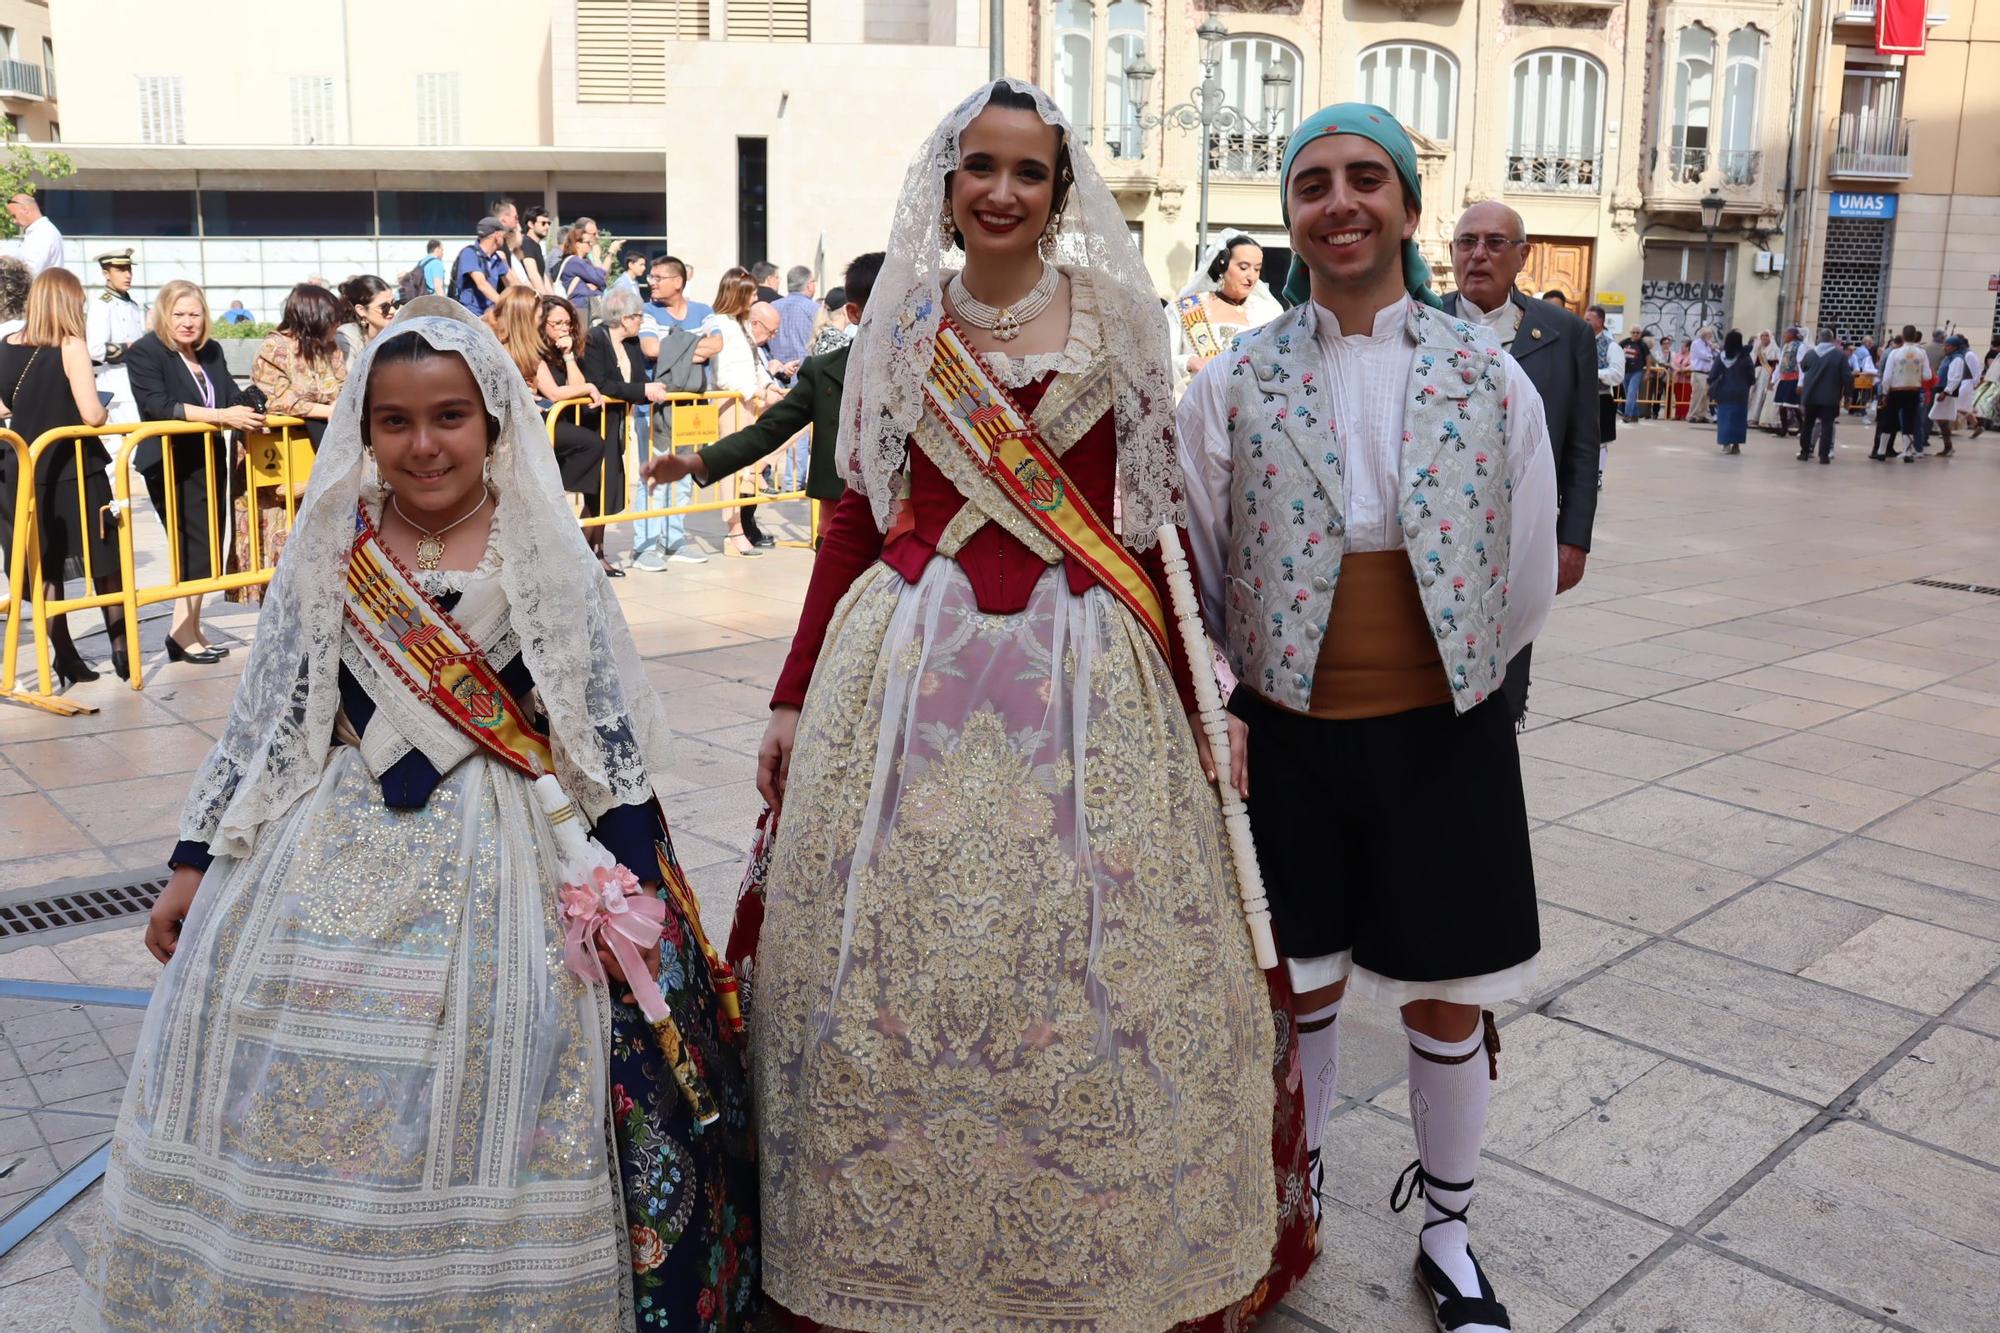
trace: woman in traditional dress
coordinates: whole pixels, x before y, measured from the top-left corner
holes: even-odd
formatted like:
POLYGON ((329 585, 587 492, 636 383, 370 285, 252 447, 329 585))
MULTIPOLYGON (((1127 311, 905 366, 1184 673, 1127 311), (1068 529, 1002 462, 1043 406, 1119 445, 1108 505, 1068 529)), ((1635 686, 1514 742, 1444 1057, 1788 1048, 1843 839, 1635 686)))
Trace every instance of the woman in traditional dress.
POLYGON ((1262 281, 1263 249, 1246 233, 1231 230, 1214 243, 1195 272, 1194 278, 1178 295, 1169 311, 1171 355, 1177 391, 1184 389, 1191 376, 1221 352, 1239 332, 1264 324, 1284 311, 1262 281))
POLYGON ((1288 1288, 1313 1253, 1293 1062, 1283 1064, 1288 1096, 1274 1115, 1272 998, 1253 961, 1203 763, 1166 657, 1157 527, 1179 516, 1169 370, 1156 296, 1111 195, 1045 93, 1005 79, 977 90, 936 130, 911 167, 845 382, 842 472, 849 486, 831 518, 760 756, 760 787, 782 813, 769 870, 751 1043, 763 1169, 767 1295, 807 1323, 866 1330, 1162 1330, 1188 1319, 1245 1326, 1288 1288), (1117 495, 1123 542, 1105 523, 1117 495))
POLYGON ((1761 330, 1750 350, 1753 369, 1753 380, 1747 410, 1748 426, 1763 427, 1767 425, 1767 410, 1772 398, 1772 379, 1777 359, 1777 349, 1769 330, 1761 330))
POLYGON ((142 1029, 111 1155, 83 1322, 118 1329, 479 1328, 739 1330, 757 1290, 754 1182, 739 1047, 726 1043, 718 993, 651 784, 667 762, 668 731, 623 618, 564 503, 554 457, 522 379, 492 335, 452 300, 422 297, 366 349, 338 403, 222 738, 196 776, 147 944, 167 964, 142 1029), (582 924, 615 907, 665 926, 645 963, 630 949, 600 985, 582 924), (558 861, 578 809, 608 856, 594 877, 558 861), (629 999, 653 1003, 649 972, 665 1000, 651 1028, 629 999), (640 883, 669 889, 665 902, 619 895, 640 883))

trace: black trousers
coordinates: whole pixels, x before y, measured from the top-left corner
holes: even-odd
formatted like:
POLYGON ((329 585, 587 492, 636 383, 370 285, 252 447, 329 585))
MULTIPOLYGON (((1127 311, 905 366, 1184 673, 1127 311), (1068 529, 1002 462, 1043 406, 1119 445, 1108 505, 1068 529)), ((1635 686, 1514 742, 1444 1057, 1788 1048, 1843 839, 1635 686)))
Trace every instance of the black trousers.
POLYGON ((1834 449, 1834 429, 1841 410, 1840 404, 1803 404, 1800 444, 1801 458, 1811 455, 1816 429, 1818 433, 1819 458, 1830 458, 1834 449))

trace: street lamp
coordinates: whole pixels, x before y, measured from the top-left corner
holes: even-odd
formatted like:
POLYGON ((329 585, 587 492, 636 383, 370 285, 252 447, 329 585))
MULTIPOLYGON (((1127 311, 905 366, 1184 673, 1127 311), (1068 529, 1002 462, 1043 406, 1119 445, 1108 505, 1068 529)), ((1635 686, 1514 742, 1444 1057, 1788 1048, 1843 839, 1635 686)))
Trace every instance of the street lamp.
POLYGON ((1705 235, 1702 290, 1700 301, 1700 315, 1697 330, 1708 323, 1707 307, 1712 270, 1713 239, 1727 201, 1718 191, 1712 187, 1699 201, 1705 235))
POLYGON ((1276 68, 1263 75, 1264 112, 1257 119, 1226 103, 1218 74, 1224 42, 1231 33, 1212 13, 1195 32, 1202 44, 1202 83, 1190 93, 1190 100, 1167 108, 1160 116, 1146 111, 1148 89, 1158 71, 1142 54, 1122 68, 1135 121, 1141 130, 1170 124, 1184 131, 1200 130, 1199 227, 1197 255, 1207 252, 1211 144, 1214 131, 1274 134, 1282 120, 1292 76, 1276 68))

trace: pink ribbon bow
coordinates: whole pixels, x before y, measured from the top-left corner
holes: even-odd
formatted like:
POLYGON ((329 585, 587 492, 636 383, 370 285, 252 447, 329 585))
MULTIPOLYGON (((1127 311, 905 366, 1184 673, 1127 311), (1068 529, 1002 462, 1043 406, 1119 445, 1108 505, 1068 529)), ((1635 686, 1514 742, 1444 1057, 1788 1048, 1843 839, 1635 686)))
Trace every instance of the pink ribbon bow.
POLYGON ((589 981, 609 981, 596 949, 602 943, 621 966, 633 997, 649 1021, 657 1021, 669 1014, 656 979, 645 965, 641 951, 660 941, 664 926, 665 904, 657 897, 643 891, 635 875, 622 865, 593 868, 588 884, 563 883, 558 899, 566 922, 565 963, 575 974, 589 981))

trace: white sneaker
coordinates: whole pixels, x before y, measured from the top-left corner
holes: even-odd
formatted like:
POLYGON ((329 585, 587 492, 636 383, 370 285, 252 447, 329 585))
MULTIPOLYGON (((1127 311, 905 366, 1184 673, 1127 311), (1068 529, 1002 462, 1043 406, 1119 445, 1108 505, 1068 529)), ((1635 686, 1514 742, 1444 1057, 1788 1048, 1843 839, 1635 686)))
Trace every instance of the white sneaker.
POLYGON ((708 563, 709 557, 698 548, 689 543, 679 547, 667 558, 669 563, 698 565, 708 563))
POLYGON ((658 548, 649 548, 633 559, 632 567, 645 572, 665 572, 668 568, 667 558, 658 548))

